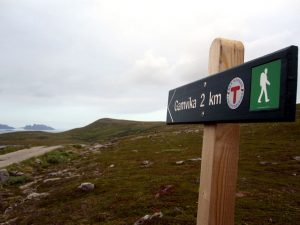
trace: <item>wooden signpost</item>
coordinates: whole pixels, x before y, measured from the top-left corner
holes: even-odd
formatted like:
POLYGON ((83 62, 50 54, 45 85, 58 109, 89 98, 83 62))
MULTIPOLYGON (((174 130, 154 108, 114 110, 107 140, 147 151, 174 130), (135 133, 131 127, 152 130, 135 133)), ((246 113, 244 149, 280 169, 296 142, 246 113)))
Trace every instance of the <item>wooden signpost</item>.
POLYGON ((214 75, 169 91, 167 119, 167 124, 198 123, 204 123, 201 171, 197 219, 197 225, 234 225, 234 213, 239 152, 240 122, 295 121, 297 78, 298 48, 293 46, 243 64, 244 60, 244 48, 242 42, 223 39, 215 39, 211 45, 209 57, 209 74, 214 75))
MULTIPOLYGON (((197 225, 234 225, 234 215, 236 186, 238 166, 240 129, 239 124, 214 124, 212 125, 205 125, 203 133, 202 158, 200 181, 199 196, 198 202, 197 225)), ((241 42, 216 39, 211 46, 209 58, 209 73, 212 74, 223 71, 229 68, 240 64, 244 62, 244 48, 241 42)))

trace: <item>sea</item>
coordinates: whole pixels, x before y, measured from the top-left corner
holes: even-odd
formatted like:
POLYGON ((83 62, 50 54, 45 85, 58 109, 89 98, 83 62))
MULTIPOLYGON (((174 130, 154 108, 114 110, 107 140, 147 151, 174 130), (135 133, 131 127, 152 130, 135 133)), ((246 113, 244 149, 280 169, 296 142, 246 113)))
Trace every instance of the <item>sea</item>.
MULTIPOLYGON (((34 130, 29 130, 25 130, 21 128, 17 129, 19 128, 11 130, 1 129, 0 130, 0 134, 7 133, 19 132, 24 131, 24 132, 33 131, 34 130)), ((45 132, 53 133, 57 133, 62 132, 67 130, 63 130, 57 129, 59 130, 42 130, 45 132)), ((35 130, 34 131, 38 131, 40 130, 35 130)))

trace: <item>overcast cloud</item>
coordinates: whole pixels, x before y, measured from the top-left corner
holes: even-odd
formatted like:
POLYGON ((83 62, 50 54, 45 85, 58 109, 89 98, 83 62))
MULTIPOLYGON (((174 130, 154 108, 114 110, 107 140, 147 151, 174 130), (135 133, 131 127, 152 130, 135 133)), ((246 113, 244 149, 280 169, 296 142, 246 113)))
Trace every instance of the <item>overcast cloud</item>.
MULTIPOLYGON (((41 0, 0 0, 0 91, 1 113, 0 122, 18 127, 33 123, 42 123, 63 129, 83 126, 100 118, 107 117, 142 120, 165 120, 168 90, 207 76, 208 50, 213 38, 220 37, 241 40, 245 46, 245 60, 247 61, 291 45, 299 45, 300 4, 297 0, 251 1, 194 1, 156 0, 147 1, 129 0, 41 0)), ((300 100, 300 95, 298 90, 298 103, 300 100)))

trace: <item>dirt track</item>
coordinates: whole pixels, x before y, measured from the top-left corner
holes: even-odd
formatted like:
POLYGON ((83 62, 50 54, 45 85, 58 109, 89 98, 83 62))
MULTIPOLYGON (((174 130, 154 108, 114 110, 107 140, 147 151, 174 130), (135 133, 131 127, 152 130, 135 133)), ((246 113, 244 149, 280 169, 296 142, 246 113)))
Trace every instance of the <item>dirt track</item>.
POLYGON ((49 147, 39 146, 21 150, 9 153, 4 155, 0 155, 0 168, 2 168, 14 163, 17 163, 30 158, 33 157, 39 156, 59 148, 63 146, 58 145, 60 146, 53 146, 49 147))

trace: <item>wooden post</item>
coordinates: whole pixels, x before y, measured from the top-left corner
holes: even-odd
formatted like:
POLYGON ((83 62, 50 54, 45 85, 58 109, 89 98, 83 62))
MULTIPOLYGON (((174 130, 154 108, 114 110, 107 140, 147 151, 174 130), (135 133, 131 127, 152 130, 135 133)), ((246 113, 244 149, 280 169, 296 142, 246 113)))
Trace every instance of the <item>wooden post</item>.
MULTIPOLYGON (((239 124, 214 124, 212 125, 205 125, 204 128, 201 171, 197 220, 197 225, 234 225, 234 215, 236 188, 238 166, 239 150, 239 143, 240 129, 239 124)), ((242 43, 237 41, 222 39, 219 38, 214 40, 210 48, 209 61, 209 74, 214 74, 235 66, 244 62, 244 48, 242 43)))

